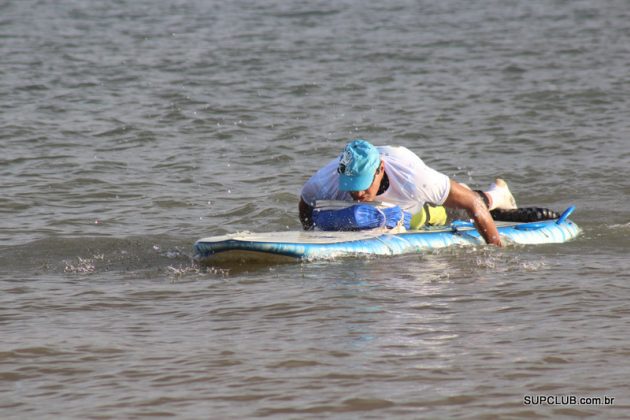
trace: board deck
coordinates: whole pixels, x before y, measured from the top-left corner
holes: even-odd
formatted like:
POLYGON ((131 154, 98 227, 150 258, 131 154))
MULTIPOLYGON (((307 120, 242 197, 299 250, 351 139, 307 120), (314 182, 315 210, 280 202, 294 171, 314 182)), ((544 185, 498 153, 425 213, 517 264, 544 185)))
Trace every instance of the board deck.
MULTIPOLYGON (((232 261, 243 261, 274 262, 304 260, 331 259, 342 257, 353 257, 420 253, 451 246, 484 245, 485 241, 470 222, 456 221, 449 226, 396 233, 380 230, 349 232, 294 231, 259 233, 243 232, 199 239, 193 246, 196 260, 201 262, 232 261)), ((498 231, 504 243, 529 245, 536 244, 563 243, 576 237, 580 232, 580 228, 568 218, 575 207, 570 207, 557 219, 529 223, 497 222, 498 231)))

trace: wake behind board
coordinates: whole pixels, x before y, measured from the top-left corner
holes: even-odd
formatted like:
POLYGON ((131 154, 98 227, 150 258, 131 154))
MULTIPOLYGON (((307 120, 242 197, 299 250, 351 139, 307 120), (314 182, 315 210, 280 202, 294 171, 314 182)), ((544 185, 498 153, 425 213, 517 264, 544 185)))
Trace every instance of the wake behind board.
MULTIPOLYGON (((455 221, 449 226, 428 228, 400 233, 392 233, 381 230, 373 230, 350 232, 294 231, 281 232, 255 233, 246 232, 200 239, 193 246, 196 260, 202 262, 262 262, 269 263, 287 261, 330 259, 345 257, 396 255, 419 253, 452 246, 470 246, 486 244, 471 222, 455 221)), ((576 209, 572 205, 557 219, 547 220, 528 223, 506 222, 496 222, 498 230, 504 244, 518 244, 527 245, 561 243, 566 242, 576 237, 581 231, 579 227, 567 217, 576 209)))

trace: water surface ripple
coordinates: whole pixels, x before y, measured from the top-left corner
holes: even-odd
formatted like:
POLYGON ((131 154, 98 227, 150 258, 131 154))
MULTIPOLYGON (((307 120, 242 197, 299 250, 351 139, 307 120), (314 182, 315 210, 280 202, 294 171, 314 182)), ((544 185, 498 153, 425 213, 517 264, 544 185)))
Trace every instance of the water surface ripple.
POLYGON ((431 2, 396 0, 377 5, 356 1, 134 1, 98 2, 25 0, 0 3, 0 176, 3 184, 0 199, 0 408, 3 418, 131 418, 154 416, 189 418, 474 418, 586 416, 621 418, 630 406, 628 353, 630 211, 628 205, 630 61, 630 10, 627 1, 469 2, 458 0, 431 2), (191 262, 191 244, 199 237, 242 231, 299 230, 296 205, 303 182, 355 136, 381 144, 401 144, 417 152, 430 166, 480 189, 499 176, 507 179, 521 206, 536 205, 560 210, 574 203, 582 235, 569 244, 528 247, 455 249, 414 256, 277 265, 200 267, 191 262), (525 405, 525 396, 615 397, 613 405, 525 405))

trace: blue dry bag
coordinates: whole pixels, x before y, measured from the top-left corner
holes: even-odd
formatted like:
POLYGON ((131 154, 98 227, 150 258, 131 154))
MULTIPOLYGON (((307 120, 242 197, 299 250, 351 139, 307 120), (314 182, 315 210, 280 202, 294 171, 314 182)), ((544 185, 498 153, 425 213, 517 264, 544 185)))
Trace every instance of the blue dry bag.
POLYGON ((399 206, 380 208, 367 204, 357 204, 341 209, 314 209, 312 218, 316 228, 326 231, 337 231, 360 230, 372 229, 382 227, 392 228, 396 227, 401 220, 403 220, 403 226, 408 229, 410 225, 411 214, 402 210, 399 206))

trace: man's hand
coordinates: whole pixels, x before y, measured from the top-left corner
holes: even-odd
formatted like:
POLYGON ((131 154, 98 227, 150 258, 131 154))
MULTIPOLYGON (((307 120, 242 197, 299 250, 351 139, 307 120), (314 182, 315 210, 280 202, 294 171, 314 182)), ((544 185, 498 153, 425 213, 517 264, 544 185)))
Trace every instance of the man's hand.
POLYGON ((312 218, 313 208, 306 203, 304 201, 301 197, 300 199, 299 206, 299 218, 304 230, 311 230, 313 227, 313 223, 312 218))
POLYGON ((449 194, 444 204, 446 207, 462 209, 466 210, 468 214, 473 220, 477 229, 487 243, 501 247, 502 245, 497 228, 488 209, 479 195, 455 181, 451 179, 451 185, 449 194))

